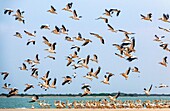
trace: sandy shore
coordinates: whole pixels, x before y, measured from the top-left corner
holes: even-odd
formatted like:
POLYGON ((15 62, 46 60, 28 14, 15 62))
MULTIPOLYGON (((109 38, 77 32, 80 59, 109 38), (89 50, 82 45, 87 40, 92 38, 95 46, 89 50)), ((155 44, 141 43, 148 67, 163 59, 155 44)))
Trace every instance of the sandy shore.
POLYGON ((0 109, 0 111, 92 111, 90 110, 99 111, 170 111, 170 107, 169 109, 0 109))

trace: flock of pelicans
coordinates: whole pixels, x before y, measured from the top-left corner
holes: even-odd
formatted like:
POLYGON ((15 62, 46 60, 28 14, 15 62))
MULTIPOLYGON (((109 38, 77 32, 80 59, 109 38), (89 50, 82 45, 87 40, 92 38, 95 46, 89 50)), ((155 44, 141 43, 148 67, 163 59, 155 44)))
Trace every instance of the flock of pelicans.
MULTIPOLYGON (((88 55, 84 58, 80 57, 79 53, 82 47, 84 47, 93 41, 88 38, 84 38, 80 32, 76 37, 67 36, 69 31, 63 24, 61 27, 55 26, 51 33, 58 35, 62 34, 66 35, 65 38, 66 41, 74 43, 75 40, 83 44, 80 46, 74 44, 69 48, 74 51, 73 53, 68 55, 66 59, 67 61, 66 67, 72 67, 74 71, 75 69, 85 68, 89 70, 83 77, 92 81, 95 77, 97 80, 99 75, 101 70, 101 66, 95 69, 89 67, 89 62, 93 62, 97 64, 99 61, 97 53, 92 56, 88 55)), ((124 59, 130 62, 134 61, 138 58, 134 55, 136 51, 135 46, 136 45, 135 41, 135 37, 130 37, 131 35, 135 35, 135 33, 120 29, 120 30, 114 29, 109 23, 109 18, 114 16, 118 17, 121 13, 121 10, 117 9, 105 9, 103 14, 99 17, 94 20, 103 20, 103 22, 107 24, 108 30, 114 33, 120 32, 124 34, 124 38, 120 44, 112 44, 119 52, 115 52, 115 56, 119 57, 120 59, 124 59)), ((159 105, 160 101, 156 101, 152 102, 147 101, 143 103, 140 101, 131 102, 133 101, 126 102, 122 102, 116 99, 120 94, 120 92, 115 96, 109 95, 110 101, 104 100, 97 101, 79 102, 68 103, 68 100, 65 104, 59 101, 55 101, 55 106, 59 108, 65 108, 66 106, 70 107, 79 108, 105 108, 128 107, 143 107, 144 105, 147 107, 169 107, 169 101, 163 103, 165 104, 160 104, 159 105)), ((56 88, 57 78, 49 78, 50 72, 51 71, 47 71, 45 75, 39 77, 39 70, 36 66, 40 64, 39 54, 36 54, 34 59, 27 58, 18 69, 25 71, 31 70, 31 76, 36 79, 40 79, 42 82, 38 82, 38 86, 46 91, 50 88, 56 88), (28 64, 30 67, 32 68, 28 68, 28 64)), ((43 43, 48 47, 45 51, 49 52, 49 55, 43 58, 48 58, 53 60, 57 59, 52 55, 56 54, 56 47, 57 43, 49 41, 48 37, 42 36, 43 43)), ((4 14, 12 15, 18 21, 25 24, 24 16, 25 12, 18 9, 15 11, 11 9, 4 9, 4 14)), ((82 16, 78 15, 76 10, 72 10, 73 4, 72 2, 65 5, 67 6, 61 10, 63 10, 73 14, 69 17, 76 21, 81 20, 82 16)), ((10 97, 18 94, 18 90, 16 87, 12 88, 9 86, 11 85, 6 82, 2 88, 7 89, 9 92, 6 97, 10 97)), ((138 67, 132 67, 134 68, 129 67, 127 70, 120 74, 122 76, 127 80, 131 72, 137 73, 141 73, 138 67)), ((161 40, 165 37, 163 36, 160 37, 156 35, 154 41, 158 42, 161 48, 166 51, 170 52, 170 49, 168 48, 168 44, 161 40)), ((72 75, 68 75, 63 78, 62 85, 70 84, 73 80, 73 79, 77 77, 76 72, 72 75)), ((91 94, 91 88, 90 84, 82 83, 82 90, 84 90, 84 93, 82 93, 81 97, 91 94)), ((114 74, 111 72, 106 72, 102 81, 101 82, 105 84, 110 85, 109 81, 114 74)), ((105 44, 104 38, 99 34, 91 32, 89 34, 99 40, 101 44, 105 44)), ((141 14, 141 19, 147 21, 152 21, 152 13, 145 15, 141 14)), ((158 19, 164 22, 170 23, 168 14, 162 14, 164 16, 158 19)), ((55 15, 58 14, 56 8, 51 5, 51 8, 45 13, 50 13, 55 15)), ((30 90, 35 87, 35 85, 26 83, 25 86, 24 92, 30 90)), ((36 37, 36 30, 33 33, 26 30, 22 31, 27 35, 31 37, 36 37)), ((165 56, 162 61, 159 62, 160 65, 167 67, 167 56, 165 56)), ((45 30, 51 30, 50 25, 44 24, 40 26, 40 29, 45 30)), ((38 101, 39 96, 34 96, 30 102, 37 102, 42 105, 42 101, 38 101)), ((5 71, 0 73, 2 74, 4 81, 11 74, 5 71)), ((149 95, 153 85, 151 85, 148 89, 144 88, 145 95, 149 95)), ((29 39, 26 45, 35 45, 36 41, 33 39, 29 39)), ((14 36, 18 38, 22 39, 23 35, 19 32, 16 32, 14 36)), ((155 88, 164 88, 169 86, 161 83, 159 86, 155 86, 155 88)), ((170 32, 170 30, 162 27, 158 27, 158 29, 168 32, 170 32)))

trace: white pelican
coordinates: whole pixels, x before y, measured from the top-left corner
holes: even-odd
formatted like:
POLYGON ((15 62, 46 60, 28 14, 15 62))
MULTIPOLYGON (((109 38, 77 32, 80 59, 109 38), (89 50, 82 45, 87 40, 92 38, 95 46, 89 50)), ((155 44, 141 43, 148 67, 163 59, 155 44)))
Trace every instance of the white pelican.
POLYGON ((74 42, 74 41, 71 37, 67 36, 66 35, 65 40, 72 42, 74 42))
POLYGON ((39 55, 37 53, 36 56, 34 60, 32 61, 36 64, 40 64, 40 62, 39 55))
POLYGON ((151 21, 152 22, 151 16, 152 18, 152 13, 148 13, 150 14, 147 14, 147 16, 145 16, 141 14, 139 15, 143 18, 140 19, 151 21))
POLYGON ((55 53, 53 54, 57 53, 55 51, 56 42, 54 43, 47 49, 44 50, 46 50, 50 53, 55 53))
POLYGON ((36 35, 36 31, 32 32, 34 33, 27 32, 29 31, 24 30, 25 33, 30 36, 36 37, 35 33, 36 35))
POLYGON ((145 87, 144 90, 145 93, 148 97, 150 94, 150 92, 152 88, 152 84, 149 89, 148 91, 145 87))
POLYGON ((167 32, 170 32, 170 29, 165 28, 161 27, 158 27, 159 29, 167 32))
POLYGON ((107 77, 107 75, 104 76, 104 80, 100 82, 102 82, 102 83, 110 85, 109 81, 111 76, 113 76, 112 72, 111 74, 110 72, 107 77))
POLYGON ((64 78, 64 82, 63 80, 62 85, 65 85, 66 83, 70 84, 72 82, 72 78, 69 76, 63 77, 64 78))
POLYGON ((94 57, 89 59, 92 61, 98 63, 98 57, 95 53, 93 56, 94 57))
POLYGON ((11 9, 6 9, 8 8, 4 9, 4 14, 7 14, 7 12, 9 16, 12 12, 15 12, 11 9))
POLYGON ((44 43, 50 47, 51 47, 52 43, 50 43, 48 39, 44 36, 42 37, 44 41, 42 42, 44 43))
POLYGON ((140 73, 139 69, 137 68, 139 67, 134 67, 133 69, 132 67, 132 72, 136 72, 140 73))
POLYGON ((50 30, 50 25, 46 24, 42 25, 41 25, 40 29, 46 29, 50 30))
POLYGON ((80 20, 81 17, 82 19, 82 16, 78 16, 76 10, 73 10, 73 16, 71 16, 69 17, 75 20, 80 20))
POLYGON ((107 18, 100 16, 100 17, 95 20, 97 20, 101 19, 104 20, 105 23, 108 23, 108 18, 107 18))
POLYGON ((80 51, 80 47, 76 45, 72 45, 71 49, 72 49, 76 48, 78 53, 80 51))
POLYGON ((26 45, 29 45, 31 42, 34 46, 35 44, 35 40, 28 39, 28 41, 26 45))
POLYGON ((35 102, 40 98, 36 95, 34 96, 33 96, 31 101, 29 101, 29 103, 34 102, 35 102))
POLYGON ((33 88, 35 87, 31 84, 24 84, 26 85, 26 89, 25 87, 24 91, 25 93, 28 89, 33 88))
POLYGON ((168 62, 167 61, 167 56, 164 57, 162 62, 159 62, 159 64, 161 64, 163 66, 167 67, 168 62))
POLYGON ((17 38, 22 38, 22 36, 19 32, 15 32, 17 33, 13 36, 19 37, 17 38))
POLYGON ((94 33, 89 33, 92 35, 100 39, 101 43, 104 44, 104 40, 103 37, 98 34, 94 33))
POLYGON ((43 79, 41 80, 46 81, 48 80, 48 78, 50 71, 47 71, 45 75, 39 79, 43 79))
POLYGON ((107 30, 110 30, 112 32, 117 32, 117 30, 116 30, 109 24, 107 24, 107 25, 109 29, 107 30))
POLYGON ((93 42, 89 39, 83 38, 84 42, 82 45, 83 46, 87 45, 88 43, 93 42))
POLYGON ((5 89, 9 89, 7 90, 11 89, 8 87, 12 84, 9 84, 5 83, 2 88, 5 89))
POLYGON ((84 93, 80 96, 82 97, 87 96, 85 95, 91 94, 90 89, 91 88, 88 87, 84 88, 84 93))
POLYGON ((20 9, 17 9, 16 14, 12 15, 13 16, 14 16, 19 19, 24 18, 22 15, 24 12, 23 10, 21 13, 20 9))
POLYGON ((65 8, 61 9, 69 12, 72 12, 71 8, 72 8, 73 3, 71 2, 72 3, 68 3, 65 8))
POLYGON ((93 68, 91 68, 91 72, 90 70, 89 74, 97 79, 98 79, 98 74, 100 73, 101 67, 99 66, 97 70, 94 72, 93 73, 93 68))
POLYGON ((83 76, 83 77, 88 79, 92 81, 94 79, 92 77, 88 72, 87 75, 83 76))
POLYGON ((121 73, 121 74, 127 81, 128 77, 129 73, 130 73, 131 67, 129 67, 128 70, 127 69, 125 73, 121 73))
POLYGON ((83 59, 83 63, 81 63, 79 64, 86 68, 88 69, 89 68, 88 65, 90 57, 90 55, 89 55, 85 58, 87 59, 83 59))
POLYGON ((63 24, 61 30, 60 28, 61 32, 62 33, 68 35, 68 31, 70 30, 66 29, 66 28, 63 24))
POLYGON ((14 87, 15 88, 11 88, 9 93, 8 93, 7 97, 10 97, 18 94, 18 89, 14 87))
POLYGON ((73 39, 75 39, 79 41, 83 41, 84 39, 81 34, 81 32, 80 34, 79 32, 77 37, 73 37, 73 39))
POLYGON ((68 66, 73 62, 75 61, 70 57, 68 55, 67 58, 68 62, 66 66, 68 66))
POLYGON ((52 33, 57 34, 57 35, 60 34, 60 30, 56 25, 53 31, 52 29, 52 33))
POLYGON ((51 9, 49 10, 46 11, 49 12, 53 14, 57 14, 56 10, 51 4, 51 9))
POLYGON ((57 79, 55 77, 54 80, 50 86, 52 88, 56 88, 56 83, 57 79))
POLYGON ((160 84, 158 85, 160 86, 155 86, 155 88, 165 88, 170 86, 167 85, 162 83, 160 84))
POLYGON ((109 98, 111 102, 116 101, 116 99, 120 96, 120 92, 118 92, 115 96, 111 96, 109 93, 108 98, 109 98))
POLYGON ((169 14, 163 14, 163 17, 158 19, 161 20, 161 21, 170 23, 170 21, 168 21, 169 17, 169 14))
POLYGON ((22 67, 18 67, 21 69, 19 70, 24 70, 28 71, 27 67, 25 63, 24 64, 23 62, 22 67))
POLYGON ((50 58, 54 60, 55 60, 55 57, 53 56, 47 55, 49 56, 44 57, 46 58, 50 58))
POLYGON ((8 77, 9 73, 10 72, 1 72, 1 75, 5 76, 3 77, 3 81, 4 80, 8 77))

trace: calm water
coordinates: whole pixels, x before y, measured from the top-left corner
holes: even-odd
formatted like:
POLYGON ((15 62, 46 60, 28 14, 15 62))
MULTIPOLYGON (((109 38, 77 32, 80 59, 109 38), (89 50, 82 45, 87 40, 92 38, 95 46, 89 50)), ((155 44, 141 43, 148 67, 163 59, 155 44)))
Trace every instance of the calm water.
MULTIPOLYGON (((0 108, 31 108, 32 104, 34 104, 35 108, 39 108, 41 107, 37 104, 39 103, 29 103, 28 101, 32 100, 31 99, 31 97, 10 97, 12 98, 1 97, 0 100, 0 108)), ((51 108, 55 108, 54 103, 53 105, 54 101, 55 100, 59 100, 65 102, 67 101, 65 100, 69 100, 69 102, 73 102, 75 100, 79 100, 77 101, 84 100, 84 101, 91 100, 97 100, 107 98, 105 97, 82 97, 84 98, 78 97, 40 97, 39 101, 40 100, 45 100, 46 102, 51 104, 52 105, 51 108)), ((118 100, 123 100, 121 101, 130 100, 137 100, 139 99, 143 101, 147 100, 151 100, 151 101, 156 99, 158 100, 162 99, 163 100, 170 100, 170 97, 166 96, 162 96, 156 97, 158 96, 152 96, 146 97, 140 96, 142 97, 119 97, 118 100)))

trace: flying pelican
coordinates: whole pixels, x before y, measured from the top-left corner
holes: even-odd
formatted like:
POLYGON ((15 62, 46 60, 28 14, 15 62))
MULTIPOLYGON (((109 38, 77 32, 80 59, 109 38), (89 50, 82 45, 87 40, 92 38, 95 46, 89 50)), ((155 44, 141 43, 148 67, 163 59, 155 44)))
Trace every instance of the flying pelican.
POLYGON ((153 41, 154 41, 158 42, 163 43, 161 39, 162 38, 166 37, 164 36, 158 37, 156 34, 155 37, 153 41))
POLYGON ((74 11, 73 9, 73 16, 71 16, 69 17, 75 20, 80 20, 81 17, 82 19, 82 16, 78 16, 75 9, 74 11))
POLYGON ((91 57, 90 60, 97 63, 98 63, 98 58, 96 54, 94 54, 92 59, 91 57))
POLYGON ((165 88, 170 86, 160 83, 162 84, 159 84, 159 86, 155 86, 155 88, 165 88))
POLYGON ((74 65, 70 65, 74 67, 73 69, 82 68, 82 65, 72 64, 74 65))
POLYGON ((26 85, 26 89, 25 87, 24 91, 25 93, 28 89, 33 88, 35 87, 31 84, 24 84, 26 85))
POLYGON ((86 46, 88 43, 93 42, 89 39, 83 38, 84 42, 82 45, 82 46, 86 46))
POLYGON ((90 89, 91 88, 88 87, 84 88, 84 93, 80 96, 82 97, 87 96, 85 95, 91 94, 90 89))
POLYGON ((56 42, 52 44, 51 47, 47 48, 49 49, 44 49, 46 50, 50 53, 55 53, 53 54, 57 53, 55 51, 56 42))
POLYGON ((34 46, 35 44, 35 40, 28 39, 28 41, 26 45, 30 45, 28 44, 33 43, 34 46))
POLYGON ((76 48, 78 53, 80 51, 80 47, 76 45, 72 45, 71 49, 72 49, 76 48))
POLYGON ((12 12, 15 12, 11 9, 6 9, 8 8, 4 9, 4 14, 7 14, 7 12, 9 16, 12 12))
POLYGON ((120 92, 118 92, 115 96, 111 96, 109 93, 108 98, 109 98, 111 102, 116 101, 116 99, 120 96, 120 92))
POLYGON ((7 90, 11 89, 8 87, 12 84, 9 84, 5 83, 2 88, 5 89, 9 89, 7 90))
POLYGON ((77 37, 73 37, 73 39, 75 39, 79 41, 83 41, 84 39, 82 37, 81 32, 80 34, 79 32, 77 37))
POLYGON ((44 83, 40 83, 40 81, 38 85, 42 87, 40 88, 44 88, 46 92, 48 88, 49 89, 50 86, 49 83, 51 79, 50 77, 48 80, 44 81, 44 83))
POLYGON ((109 24, 107 24, 107 25, 109 29, 107 30, 110 30, 112 32, 117 32, 117 30, 116 30, 109 24))
POLYGON ((1 72, 1 75, 5 76, 3 77, 3 81, 4 80, 8 77, 9 73, 10 72, 1 72))
POLYGON ((40 98, 36 95, 34 96, 33 96, 31 101, 29 101, 29 103, 34 102, 38 102, 36 101, 40 98))
POLYGON ((136 59, 139 59, 137 57, 133 56, 134 57, 129 57, 125 60, 129 60, 127 61, 131 62, 136 59))
POLYGON ((121 11, 122 10, 116 9, 112 9, 112 13, 116 12, 116 16, 120 16, 119 15, 121 11))
POLYGON ((39 79, 43 79, 41 80, 46 81, 48 80, 48 78, 50 71, 47 71, 45 75, 39 79))
POLYGON ((168 44, 166 43, 162 44, 160 44, 160 48, 161 47, 165 50, 170 52, 170 49, 168 48, 168 44))
POLYGON ((162 28, 164 27, 158 27, 158 28, 167 32, 170 32, 170 29, 162 28))
POLYGON ((150 92, 152 88, 152 84, 149 89, 148 91, 145 87, 144 90, 145 93, 148 97, 150 94, 150 92))
POLYGON ((44 24, 45 25, 41 25, 40 29, 46 29, 50 30, 50 25, 44 24))
POLYGON ((60 34, 60 30, 56 25, 53 31, 52 29, 52 33, 57 34, 57 35, 60 34))
POLYGON ((110 72, 107 77, 107 75, 104 76, 104 80, 100 82, 102 82, 102 83, 110 85, 109 81, 111 76, 113 76, 112 72, 111 74, 110 72))
POLYGON ((89 74, 97 79, 98 79, 98 74, 100 73, 101 67, 99 66, 97 70, 94 72, 93 73, 93 68, 91 68, 91 72, 90 70, 89 74))
POLYGON ((134 67, 133 69, 132 67, 132 72, 136 72, 140 73, 139 69, 137 68, 139 67, 134 67))
POLYGON ((129 73, 130 73, 131 67, 129 67, 128 70, 127 69, 125 73, 121 73, 121 74, 127 81, 128 77, 129 73))
POLYGON ((150 14, 147 14, 147 16, 145 16, 141 14, 139 15, 143 18, 140 19, 151 21, 152 22, 151 16, 152 18, 152 13, 148 13, 150 14))
POLYGON ((27 62, 29 64, 33 64, 33 61, 30 59, 26 59, 25 62, 27 62))
POLYGON ((67 58, 68 62, 66 66, 68 66, 73 62, 75 61, 70 57, 68 55, 67 58))
POLYGON ((72 78, 69 76, 63 77, 64 78, 64 82, 63 80, 62 85, 65 85, 66 83, 70 84, 72 82, 72 78))
POLYGON ((72 42, 74 42, 74 41, 71 37, 67 36, 66 35, 65 40, 72 42))
POLYGON ((44 57, 46 58, 50 58, 54 60, 55 60, 55 57, 53 56, 47 55, 49 56, 44 57))
POLYGON ((20 9, 17 9, 16 14, 12 15, 13 16, 14 16, 19 19, 24 18, 22 15, 24 12, 23 10, 21 13, 20 9))
POLYGON ((62 24, 61 33, 68 35, 68 31, 70 30, 66 29, 67 28, 63 25, 62 24))
POLYGON ((38 72, 37 68, 33 68, 32 71, 32 72, 31 76, 37 79, 38 79, 38 72))
POLYGON ((92 74, 87 73, 87 75, 83 76, 83 77, 88 79, 92 81, 93 79, 91 75, 92 74))
POLYGON ((79 64, 86 68, 88 69, 89 68, 88 65, 90 57, 90 55, 89 55, 85 58, 87 59, 83 59, 83 63, 81 63, 79 64))
POLYGON ((8 97, 10 97, 18 94, 18 89, 14 87, 15 88, 11 88, 7 96, 8 97))
POLYGON ((32 61, 36 64, 40 64, 40 62, 39 55, 37 53, 36 56, 34 60, 32 61))
POLYGON ((159 62, 159 64, 161 64, 163 66, 167 67, 168 62, 167 61, 167 56, 164 57, 162 62, 159 62))
POLYGON ((53 14, 57 14, 56 10, 51 4, 51 9, 49 10, 46 11, 49 12, 53 14))
POLYGON ((44 43, 50 47, 51 47, 52 43, 50 43, 48 39, 44 36, 42 37, 44 41, 42 42, 44 43))
POLYGON ((104 20, 105 23, 108 23, 108 19, 104 17, 101 16, 98 18, 94 20, 99 20, 100 19, 104 20))
POLYGON ((115 55, 121 58, 125 58, 125 57, 119 54, 115 53, 115 55))
POLYGON ((22 67, 18 67, 21 69, 19 70, 24 70, 28 71, 27 67, 25 63, 24 64, 23 62, 22 67))
POLYGON ((105 13, 102 14, 108 16, 112 17, 111 13, 112 14, 111 12, 114 10, 110 9, 110 10, 105 9, 105 13))
POLYGON ((84 83, 83 83, 81 89, 90 88, 92 87, 88 84, 84 83))
POLYGON ((17 17, 14 19, 16 20, 23 23, 24 24, 25 24, 25 20, 21 18, 17 17))
POLYGON ((57 79, 55 77, 54 80, 50 86, 52 88, 56 88, 56 83, 57 79))
POLYGON ((79 56, 78 56, 76 51, 72 54, 70 54, 70 56, 72 59, 75 58, 79 58, 79 56))
POLYGON ((101 43, 104 44, 104 40, 103 37, 98 34, 94 33, 89 33, 92 35, 100 39, 101 43))
POLYGON ((35 33, 36 34, 36 31, 34 31, 34 33, 31 33, 25 30, 24 31, 25 33, 30 36, 36 37, 35 33))
POLYGON ((169 17, 169 14, 163 14, 163 17, 158 19, 158 20, 162 20, 161 21, 170 23, 170 21, 168 21, 169 17))
POLYGON ((123 32, 126 36, 126 34, 129 35, 135 34, 136 33, 126 31, 124 30, 118 30, 119 32, 123 32))
POLYGON ((22 36, 19 32, 15 32, 17 33, 13 36, 19 37, 17 38, 22 38, 22 36))
POLYGON ((122 40, 122 42, 131 42, 131 40, 129 38, 128 34, 125 34, 125 39, 122 40))
POLYGON ((71 2, 72 3, 68 3, 65 8, 61 9, 69 12, 72 12, 71 8, 72 8, 73 3, 71 2))

